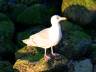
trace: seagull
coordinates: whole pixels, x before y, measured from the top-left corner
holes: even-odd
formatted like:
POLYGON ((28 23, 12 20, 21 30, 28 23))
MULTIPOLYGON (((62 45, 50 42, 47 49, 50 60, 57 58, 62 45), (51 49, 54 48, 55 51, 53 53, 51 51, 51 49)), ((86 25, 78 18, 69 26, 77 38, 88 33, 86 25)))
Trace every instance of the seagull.
POLYGON ((32 46, 39 47, 44 49, 44 58, 45 60, 49 60, 51 58, 47 55, 46 50, 46 49, 51 48, 51 53, 52 55, 56 55, 53 51, 53 46, 57 45, 61 39, 62 38, 62 34, 61 29, 59 22, 62 20, 66 20, 68 18, 64 17, 60 17, 59 15, 53 15, 51 18, 50 23, 51 21, 51 27, 41 30, 41 31, 34 34, 29 37, 29 38, 23 40, 22 39, 23 43, 27 44, 27 46, 32 46))

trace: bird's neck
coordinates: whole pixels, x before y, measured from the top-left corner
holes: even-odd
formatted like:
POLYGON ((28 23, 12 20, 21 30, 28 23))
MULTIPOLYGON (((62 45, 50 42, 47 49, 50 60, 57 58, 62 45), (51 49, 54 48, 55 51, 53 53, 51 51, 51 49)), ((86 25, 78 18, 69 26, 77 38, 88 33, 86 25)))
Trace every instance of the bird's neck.
POLYGON ((56 24, 52 24, 51 28, 54 29, 60 29, 60 24, 58 23, 54 23, 56 24))

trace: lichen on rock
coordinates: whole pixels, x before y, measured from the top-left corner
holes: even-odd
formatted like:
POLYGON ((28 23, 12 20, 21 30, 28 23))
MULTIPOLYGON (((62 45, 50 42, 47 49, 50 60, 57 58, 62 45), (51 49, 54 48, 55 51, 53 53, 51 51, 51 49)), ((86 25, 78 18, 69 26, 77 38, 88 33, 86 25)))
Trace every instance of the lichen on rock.
POLYGON ((22 72, 39 72, 50 71, 50 70, 55 68, 55 70, 58 66, 59 67, 61 66, 59 65, 64 66, 67 62, 68 61, 67 58, 62 55, 57 55, 59 56, 54 57, 50 55, 51 59, 49 61, 45 61, 44 57, 43 59, 44 52, 43 54, 42 50, 37 50, 33 47, 24 47, 24 48, 18 51, 18 53, 17 51, 15 55, 17 60, 14 65, 13 67, 15 71, 15 72, 19 71, 20 72, 24 71, 22 72), (32 50, 33 48, 33 52, 32 50))

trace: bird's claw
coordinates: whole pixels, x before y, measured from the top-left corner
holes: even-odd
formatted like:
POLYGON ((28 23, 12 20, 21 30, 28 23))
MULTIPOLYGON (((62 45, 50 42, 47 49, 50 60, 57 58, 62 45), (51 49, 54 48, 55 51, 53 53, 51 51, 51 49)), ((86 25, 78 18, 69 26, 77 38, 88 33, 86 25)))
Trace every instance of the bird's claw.
POLYGON ((51 59, 48 55, 45 55, 44 57, 45 61, 47 61, 51 59))
POLYGON ((53 56, 59 56, 59 54, 57 53, 52 53, 53 56))

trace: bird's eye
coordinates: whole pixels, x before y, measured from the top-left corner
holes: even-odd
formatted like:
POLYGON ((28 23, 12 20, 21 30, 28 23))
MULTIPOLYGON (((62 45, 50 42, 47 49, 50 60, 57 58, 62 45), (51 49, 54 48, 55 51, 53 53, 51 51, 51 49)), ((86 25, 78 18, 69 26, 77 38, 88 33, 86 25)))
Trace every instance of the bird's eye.
POLYGON ((59 17, 56 18, 59 19, 59 17))

